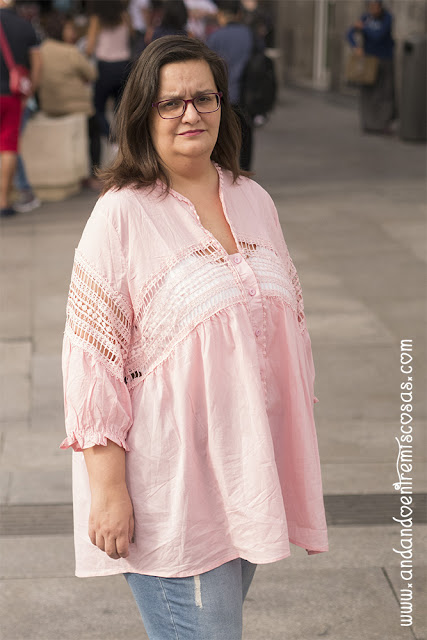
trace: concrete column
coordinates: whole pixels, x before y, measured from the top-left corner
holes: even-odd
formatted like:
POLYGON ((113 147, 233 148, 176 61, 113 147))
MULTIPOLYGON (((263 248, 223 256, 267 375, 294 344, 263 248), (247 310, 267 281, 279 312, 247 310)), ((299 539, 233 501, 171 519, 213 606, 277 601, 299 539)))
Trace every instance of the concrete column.
POLYGON ((314 43, 313 58, 313 87, 320 90, 327 90, 329 87, 329 73, 326 67, 326 61, 328 29, 328 0, 315 0, 314 7, 315 5, 314 43))

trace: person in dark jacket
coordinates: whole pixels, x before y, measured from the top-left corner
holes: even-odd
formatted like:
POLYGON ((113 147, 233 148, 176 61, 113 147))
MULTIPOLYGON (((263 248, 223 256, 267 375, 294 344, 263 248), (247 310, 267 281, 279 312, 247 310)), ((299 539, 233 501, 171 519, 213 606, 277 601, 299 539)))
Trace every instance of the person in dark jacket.
POLYGON ((385 8, 381 0, 370 0, 367 4, 367 10, 361 17, 347 32, 346 37, 351 46, 360 55, 376 56, 379 60, 378 76, 374 85, 361 87, 360 102, 361 125, 363 130, 370 133, 390 133, 392 123, 396 116, 396 106, 394 76, 394 42, 392 34, 393 22, 392 14, 385 8), (363 42, 362 47, 355 39, 356 33, 361 35, 363 42))
POLYGON ((224 59, 228 67, 230 100, 234 110, 240 121, 242 132, 242 144, 240 158, 240 165, 243 170, 250 170, 252 157, 253 131, 253 125, 252 118, 242 108, 240 104, 241 87, 243 75, 253 49, 254 41, 251 29, 242 22, 242 9, 239 0, 217 0, 218 13, 217 17, 220 28, 209 36, 206 43, 208 47, 214 51, 224 59))

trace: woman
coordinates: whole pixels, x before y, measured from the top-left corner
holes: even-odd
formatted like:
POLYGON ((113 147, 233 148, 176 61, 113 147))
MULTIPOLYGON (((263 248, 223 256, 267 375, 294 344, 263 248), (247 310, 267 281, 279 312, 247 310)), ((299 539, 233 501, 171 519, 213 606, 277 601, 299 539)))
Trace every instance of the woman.
POLYGON ((381 0, 367 2, 367 12, 347 31, 347 38, 351 46, 356 50, 359 55, 367 55, 376 56, 379 60, 378 74, 375 84, 361 87, 360 100, 361 128, 368 133, 392 133, 391 125, 397 114, 396 108, 394 78, 394 41, 392 35, 393 17, 384 7, 381 0), (363 47, 359 46, 354 36, 357 32, 363 36, 363 47))
POLYGON ((231 108, 226 70, 222 59, 196 39, 168 35, 148 45, 131 72, 117 116, 118 154, 113 165, 104 171, 105 188, 88 221, 75 254, 63 347, 63 370, 67 437, 60 447, 73 447, 76 573, 80 577, 123 573, 136 599, 150 640, 217 638, 242 639, 242 605, 258 563, 275 562, 290 555, 290 541, 314 554, 329 550, 313 411, 314 367, 298 277, 282 234, 276 208, 267 192, 238 168, 239 140, 238 121, 231 108))
POLYGON ((87 117, 90 161, 91 159, 91 177, 84 183, 91 189, 99 191, 100 184, 95 175, 95 170, 99 167, 101 151, 99 126, 95 113, 93 101, 93 84, 97 76, 96 68, 75 45, 77 35, 72 18, 54 12, 45 16, 43 26, 47 37, 41 45, 42 70, 39 93, 40 109, 49 116, 58 116, 76 113, 84 113, 87 117))
POLYGON ((115 109, 117 109, 122 91, 130 69, 131 51, 131 40, 132 30, 130 17, 126 11, 122 0, 95 0, 88 5, 90 15, 87 38, 86 51, 87 55, 96 57, 98 69, 98 77, 95 87, 95 106, 101 133, 106 138, 110 138, 110 124, 105 114, 107 100, 111 97, 115 99, 115 109))

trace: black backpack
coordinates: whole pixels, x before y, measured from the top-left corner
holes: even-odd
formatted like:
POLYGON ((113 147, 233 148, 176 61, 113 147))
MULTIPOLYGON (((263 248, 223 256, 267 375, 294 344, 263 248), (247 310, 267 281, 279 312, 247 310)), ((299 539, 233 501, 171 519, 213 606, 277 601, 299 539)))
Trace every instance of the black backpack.
POLYGON ((241 86, 240 104, 247 112, 250 116, 265 115, 273 109, 276 100, 277 92, 277 83, 274 62, 254 45, 251 56, 243 72, 241 86))

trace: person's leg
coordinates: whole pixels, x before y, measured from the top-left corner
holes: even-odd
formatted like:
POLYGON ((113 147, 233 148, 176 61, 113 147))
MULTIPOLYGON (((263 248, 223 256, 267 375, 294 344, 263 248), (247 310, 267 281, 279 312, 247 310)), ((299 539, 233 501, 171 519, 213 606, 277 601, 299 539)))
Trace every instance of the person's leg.
POLYGON ((101 61, 98 61, 98 77, 95 84, 94 95, 94 104, 99 124, 100 134, 108 138, 110 133, 110 126, 105 114, 106 103, 111 94, 112 88, 110 63, 101 61))
POLYGON ((252 160, 253 138, 253 127, 252 123, 248 117, 244 117, 245 119, 245 125, 242 131, 242 145, 240 157, 240 162, 241 168, 247 171, 251 171, 252 160))
MULTIPOLYGON (((114 117, 120 104, 120 102, 127 79, 129 75, 131 67, 130 61, 122 61, 114 63, 114 68, 112 68, 112 80, 114 83, 111 94, 114 99, 114 117)), ((114 135, 114 126, 113 128, 113 133, 110 133, 110 135, 112 142, 115 142, 114 135)))
POLYGON ((0 200, 1 216, 13 215, 15 211, 10 203, 10 197, 14 174, 16 170, 18 146, 19 129, 22 111, 22 102, 19 97, 5 95, 7 96, 0 96, 0 155, 1 159, 0 178, 0 200))
MULTIPOLYGON (((26 191, 31 190, 31 186, 29 183, 26 173, 24 164, 22 158, 20 154, 18 154, 17 163, 17 167, 14 179, 14 184, 15 188, 19 191, 26 191)), ((32 112, 29 107, 25 106, 23 110, 20 127, 19 135, 22 136, 32 112)))
POLYGON ((134 596, 150 640, 224 640, 242 640, 242 612, 243 602, 257 566, 237 558, 214 569, 199 575, 183 578, 165 578, 133 573, 124 574, 134 596))
POLYGON ((5 210, 10 208, 10 196, 13 179, 16 170, 17 162, 17 152, 3 151, 0 154, 1 163, 0 172, 0 209, 5 210))
POLYGON ((390 74, 390 65, 388 60, 379 60, 377 80, 374 85, 361 87, 361 119, 362 129, 368 133, 382 133, 386 132, 394 116, 392 74, 390 74))
MULTIPOLYGON (((24 163, 21 154, 18 153, 16 170, 14 178, 14 186, 20 195, 19 199, 14 204, 14 208, 19 212, 28 212, 39 207, 41 203, 40 201, 34 193, 31 185, 27 177, 24 163)), ((22 115, 19 136, 21 137, 32 114, 33 110, 29 107, 25 105, 22 115)))
POLYGON ((96 115, 92 115, 94 116, 89 116, 87 121, 88 125, 89 152, 91 163, 91 175, 93 176, 96 168, 100 166, 101 151, 100 132, 99 123, 96 115))
POLYGON ((233 105, 233 109, 239 119, 241 128, 241 135, 242 139, 240 155, 240 167, 244 170, 250 171, 252 158, 253 134, 253 126, 250 117, 244 113, 241 107, 237 105, 233 105))
POLYGON ((95 172, 100 165, 101 155, 101 140, 99 122, 96 114, 87 117, 87 126, 89 146, 90 168, 90 176, 82 180, 81 185, 98 192, 102 189, 102 182, 96 177, 95 172))

